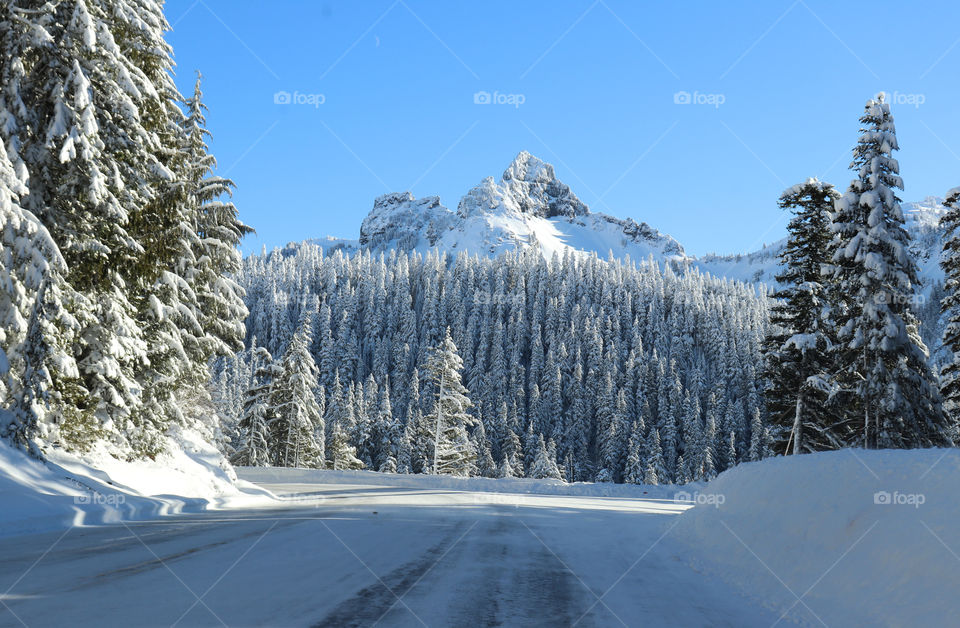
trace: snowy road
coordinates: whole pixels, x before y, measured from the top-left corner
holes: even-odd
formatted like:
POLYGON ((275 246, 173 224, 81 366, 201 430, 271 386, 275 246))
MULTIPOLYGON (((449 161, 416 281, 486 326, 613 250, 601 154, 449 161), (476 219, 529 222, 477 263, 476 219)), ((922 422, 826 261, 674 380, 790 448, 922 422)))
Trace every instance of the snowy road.
POLYGON ((407 487, 293 483, 267 485, 290 501, 281 509, 231 511, 46 534, 0 539, 0 610, 0 626, 416 626, 772 626, 778 616, 746 600, 725 585, 692 571, 669 533, 680 508, 658 500, 483 493, 407 487))

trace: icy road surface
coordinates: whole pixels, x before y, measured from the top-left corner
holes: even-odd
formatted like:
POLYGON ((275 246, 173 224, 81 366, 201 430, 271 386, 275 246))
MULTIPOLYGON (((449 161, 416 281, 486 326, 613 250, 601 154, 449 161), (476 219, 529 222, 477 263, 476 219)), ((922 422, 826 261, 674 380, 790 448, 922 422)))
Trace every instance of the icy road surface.
POLYGON ((280 507, 219 512, 0 539, 0 626, 433 626, 772 626, 779 616, 742 597, 728 586, 693 571, 669 533, 683 508, 665 500, 488 493, 382 485, 295 483, 277 475, 266 487, 285 497, 280 507))

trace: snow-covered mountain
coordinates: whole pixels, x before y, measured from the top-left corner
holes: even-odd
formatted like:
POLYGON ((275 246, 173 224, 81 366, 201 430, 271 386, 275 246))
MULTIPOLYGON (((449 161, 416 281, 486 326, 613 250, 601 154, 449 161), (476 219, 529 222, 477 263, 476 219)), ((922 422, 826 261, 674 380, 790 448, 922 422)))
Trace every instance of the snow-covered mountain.
MULTIPOLYGON (((504 172, 499 181, 487 176, 461 198, 455 212, 446 207, 436 195, 417 199, 409 192, 393 193, 379 196, 361 226, 358 240, 331 238, 308 241, 330 252, 339 249, 349 252, 365 249, 375 252, 385 252, 394 249, 424 252, 436 248, 454 253, 464 251, 482 255, 496 255, 510 249, 537 246, 546 258, 570 250, 605 257, 644 259, 651 257, 680 269, 695 267, 714 276, 773 286, 785 238, 748 254, 689 256, 678 241, 647 224, 591 211, 568 186, 557 178, 553 166, 522 150, 504 172)), ((919 265, 925 298, 932 301, 943 277, 938 260, 944 236, 937 223, 945 210, 942 197, 927 197, 923 201, 903 204, 908 229, 913 237, 912 249, 919 265)))
MULTIPOLYGON (((567 250, 604 257, 643 259, 651 257, 680 271, 693 268, 709 275, 774 287, 779 255, 785 244, 785 238, 748 254, 689 256, 678 241, 645 223, 591 211, 566 184, 556 177, 553 166, 522 150, 497 181, 488 176, 461 198, 455 211, 448 209, 436 195, 417 199, 409 192, 386 194, 375 199, 374 206, 362 223, 358 240, 331 238, 309 241, 331 253, 336 250, 384 252, 394 249, 425 252, 435 248, 453 253, 464 251, 481 255, 495 255, 513 249, 537 246, 547 259, 567 250)), ((944 235, 937 222, 945 210, 942 197, 928 197, 919 202, 903 203, 907 227, 913 238, 912 250, 919 266, 921 283, 915 308, 923 323, 922 333, 937 362, 945 356, 939 341, 943 326, 938 307, 944 279, 939 262, 944 235)))
POLYGON ((569 250, 593 253, 605 258, 611 251, 617 258, 645 259, 652 255, 659 260, 684 261, 689 259, 677 241, 646 224, 591 211, 566 184, 557 179, 553 166, 523 150, 506 169, 498 182, 488 176, 463 196, 456 211, 448 210, 435 195, 418 199, 408 192, 386 194, 377 198, 371 211, 362 223, 358 240, 327 239, 311 241, 331 251, 339 247, 351 252, 360 248, 377 252, 395 249, 425 251, 436 248, 452 252, 467 251, 483 255, 495 255, 511 249, 537 245, 546 257, 569 250))
MULTIPOLYGON (((364 249, 382 253, 394 249, 425 252, 434 248, 453 252, 466 251, 482 255, 495 255, 510 249, 538 246, 546 258, 569 249, 605 258, 612 253, 615 258, 645 259, 649 257, 680 267, 695 267, 712 275, 753 283, 774 284, 779 254, 786 240, 780 240, 748 254, 688 256, 679 241, 647 224, 591 211, 568 186, 556 177, 553 166, 522 150, 504 172, 499 181, 487 176, 460 199, 456 212, 447 208, 436 195, 417 199, 409 192, 391 193, 375 198, 373 208, 362 223, 358 239, 329 238, 309 241, 331 252, 339 248, 349 252, 364 249)), ((936 225, 944 210, 942 198, 929 197, 919 202, 903 204, 909 229, 914 239, 913 251, 917 259, 925 285, 930 286, 943 279, 938 264, 943 235, 936 225)))

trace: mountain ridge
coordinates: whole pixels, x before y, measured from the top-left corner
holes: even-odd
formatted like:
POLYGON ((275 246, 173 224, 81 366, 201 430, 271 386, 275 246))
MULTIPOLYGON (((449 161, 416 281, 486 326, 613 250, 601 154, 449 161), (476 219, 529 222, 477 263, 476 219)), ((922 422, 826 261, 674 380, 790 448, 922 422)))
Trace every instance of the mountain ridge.
MULTIPOLYGON (((640 259, 652 258, 679 268, 695 267, 714 276, 775 286, 779 253, 787 240, 783 238, 751 253, 688 255, 680 242, 647 223, 591 211, 569 186, 557 178, 554 167, 523 149, 506 168, 498 182, 488 175, 459 199, 456 212, 446 207, 438 196, 415 197, 408 191, 379 195, 362 223, 358 239, 331 238, 305 240, 330 252, 340 249, 348 253, 364 250, 387 252, 392 249, 423 252, 438 248, 453 253, 464 251, 482 255, 496 255, 512 249, 538 246, 546 258, 569 251, 606 257, 640 259)), ((920 201, 902 203, 907 228, 913 238, 912 249, 918 263, 925 292, 944 278, 938 264, 943 235, 937 224, 945 209, 942 197, 928 196, 920 201)))
POLYGON ((562 254, 566 250, 597 254, 605 258, 612 249, 615 257, 648 258, 651 254, 658 260, 680 261, 690 259, 679 242, 646 223, 592 211, 568 186, 556 177, 553 166, 522 150, 505 170, 499 181, 487 176, 462 196, 455 211, 450 210, 434 195, 418 199, 408 191, 381 195, 375 199, 373 208, 363 221, 357 239, 328 238, 307 241, 331 251, 341 249, 350 252, 363 249, 381 253, 393 249, 425 252, 434 248, 456 252, 464 250, 479 254, 494 255, 516 248, 538 245, 544 255, 562 254))

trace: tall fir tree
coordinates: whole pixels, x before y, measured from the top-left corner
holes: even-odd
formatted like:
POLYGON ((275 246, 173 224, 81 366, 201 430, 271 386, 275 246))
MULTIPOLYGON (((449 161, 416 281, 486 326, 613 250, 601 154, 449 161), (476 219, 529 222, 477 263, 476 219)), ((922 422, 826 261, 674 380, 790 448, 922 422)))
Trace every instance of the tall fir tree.
POLYGON ((469 392, 463 384, 461 378, 463 362, 447 328, 445 337, 432 353, 428 361, 428 370, 435 393, 430 410, 426 416, 428 426, 434 426, 433 447, 433 461, 430 470, 435 474, 470 475, 474 468, 476 455, 467 433, 467 428, 475 421, 469 411, 473 405, 468 396, 469 392))
POLYGON ((126 22, 137 17, 133 11, 119 16, 107 11, 104 2, 70 2, 48 4, 27 11, 6 3, 12 21, 22 23, 29 32, 11 63, 22 68, 16 125, 17 138, 3 137, 8 144, 14 143, 29 180, 29 192, 21 201, 48 229, 66 261, 66 281, 86 298, 75 315, 79 325, 73 356, 86 393, 75 418, 106 431, 121 450, 130 448, 132 438, 139 442, 131 448, 150 451, 159 447, 159 434, 155 425, 131 423, 141 409, 139 370, 147 361, 147 347, 141 327, 135 319, 137 292, 147 281, 147 268, 154 270, 153 260, 139 261, 146 248, 134 232, 133 215, 152 198, 154 177, 143 172, 147 167, 166 172, 151 150, 152 133, 139 113, 144 98, 157 98, 156 90, 142 71, 136 72, 134 82, 123 86, 117 81, 136 66, 118 43, 118 33, 138 30, 126 22))
MULTIPOLYGON (((46 399, 61 404, 55 431, 38 431, 38 438, 81 450, 100 437, 111 441, 113 454, 128 458, 154 456, 166 447, 167 430, 173 422, 193 423, 214 440, 219 430, 211 419, 207 362, 212 353, 205 349, 204 311, 232 326, 235 337, 242 332, 236 312, 226 315, 201 302, 199 295, 220 290, 239 267, 238 254, 203 277, 196 272, 203 262, 195 207, 188 204, 183 176, 184 164, 195 156, 184 150, 188 136, 173 75, 172 49, 163 39, 168 26, 159 1, 69 0, 55 3, 3 3, 0 7, 0 40, 5 61, 0 65, 0 138, 20 183, 27 185, 18 202, 44 226, 63 257, 62 276, 45 289, 40 321, 60 321, 60 334, 50 328, 40 334, 67 349, 62 364, 76 364, 76 372, 49 373, 46 399)), ((224 238, 225 247, 235 246, 237 238, 224 238)), ((204 182, 206 193, 221 193, 204 182)))
POLYGON ((830 260, 830 213, 840 196, 831 184, 812 178, 785 190, 778 201, 779 208, 794 212, 788 226, 787 244, 779 256, 781 270, 776 278, 782 287, 770 296, 778 301, 771 307, 771 327, 763 344, 766 407, 777 435, 775 450, 783 454, 797 454, 841 448, 851 440, 851 426, 842 413, 827 405, 831 383, 831 354, 834 344, 829 332, 833 331, 826 323, 832 292, 822 272, 830 260))
POLYGON ((197 266, 191 277, 199 308, 198 318, 205 335, 204 353, 207 359, 216 355, 228 355, 242 348, 245 334, 244 321, 248 313, 243 299, 245 290, 236 283, 235 276, 241 269, 240 240, 254 231, 239 220, 237 210, 233 203, 222 199, 231 195, 235 184, 228 179, 214 175, 216 160, 209 151, 207 141, 211 135, 206 125, 206 106, 202 101, 201 77, 198 73, 193 95, 185 101, 186 113, 183 119, 184 135, 182 153, 184 157, 180 178, 184 189, 184 201, 192 221, 191 232, 198 235, 192 240, 197 266))
MULTIPOLYGON (((72 413, 83 391, 79 386, 77 368, 72 356, 73 328, 68 309, 69 302, 79 298, 63 280, 65 263, 48 230, 29 212, 19 206, 18 200, 26 191, 7 156, 4 144, 0 143, 0 280, 0 433, 39 458, 43 456, 36 444, 38 437, 48 441, 58 441, 64 418, 72 413)), ((94 429, 82 437, 87 443, 98 436, 94 425, 94 429)))
POLYGON ((669 482, 668 474, 663 457, 659 432, 656 428, 651 428, 647 438, 645 449, 647 463, 644 475, 643 483, 649 485, 656 485, 669 482))
POLYGON ((643 458, 643 436, 636 422, 634 422, 631 428, 630 435, 627 445, 627 456, 625 466, 623 473, 623 482, 633 484, 642 484, 644 481, 644 477, 646 469, 646 464, 643 458))
POLYGON ((274 417, 270 424, 272 455, 275 466, 317 468, 324 467, 324 440, 315 438, 317 433, 323 433, 323 420, 314 392, 317 385, 318 370, 313 357, 309 354, 310 332, 308 321, 304 319, 288 345, 273 383, 271 402, 274 417))
POLYGON ((861 121, 861 131, 851 166, 857 176, 835 206, 830 276, 841 304, 830 311, 838 343, 833 356, 836 380, 845 394, 843 399, 845 416, 842 421, 856 425, 856 440, 846 444, 875 448, 924 447, 951 443, 949 422, 943 409, 939 391, 927 362, 927 351, 920 338, 917 320, 910 308, 918 282, 916 264, 909 250, 910 236, 904 227, 904 217, 895 191, 904 187, 893 152, 899 148, 890 107, 883 93, 867 102, 861 121))
POLYGON ((244 396, 241 419, 238 426, 240 437, 240 446, 230 460, 233 464, 244 466, 263 467, 271 465, 271 437, 270 426, 275 416, 271 403, 273 396, 273 380, 280 376, 280 366, 274 363, 267 349, 260 347, 254 357, 254 372, 244 396))

